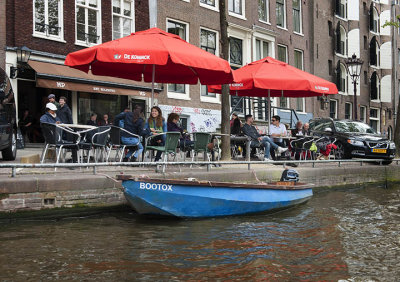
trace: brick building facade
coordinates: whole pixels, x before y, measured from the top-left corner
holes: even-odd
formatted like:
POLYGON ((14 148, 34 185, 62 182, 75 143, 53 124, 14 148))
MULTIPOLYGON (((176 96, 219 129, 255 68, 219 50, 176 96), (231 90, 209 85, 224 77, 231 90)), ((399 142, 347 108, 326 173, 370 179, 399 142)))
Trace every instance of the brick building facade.
MULTIPOLYGON (((399 75, 392 75, 397 72, 399 43, 392 48, 392 31, 390 27, 383 27, 384 22, 391 19, 392 7, 399 13, 399 5, 392 6, 389 0, 344 0, 326 1, 282 0, 238 1, 226 0, 228 11, 227 17, 230 42, 230 63, 234 69, 267 56, 274 57, 337 84, 340 91, 338 95, 325 98, 318 97, 295 99, 273 98, 274 113, 279 114, 285 122, 290 122, 290 109, 295 109, 300 120, 307 121, 313 117, 331 116, 337 118, 353 118, 353 85, 346 69, 345 60, 354 53, 364 61, 357 90, 357 106, 358 118, 370 124, 378 130, 392 137, 398 96, 399 75)), ((56 29, 50 30, 48 14, 39 9, 35 10, 35 1, 7 0, 0 3, 0 13, 6 13, 6 18, 0 17, 0 41, 5 47, 0 53, 1 62, 9 74, 10 66, 17 67, 15 49, 26 45, 32 50, 31 61, 60 65, 68 53, 113 39, 113 20, 120 8, 113 6, 113 1, 99 0, 94 8, 82 1, 58 1, 60 14, 56 29), (87 11, 92 9, 95 16, 96 33, 90 30, 92 24, 87 24, 87 11), (83 25, 77 22, 84 13, 83 25), (80 26, 86 29, 84 33, 78 30, 80 26), (38 10, 39 17, 34 18, 38 10)), ((134 1, 120 1, 120 5, 131 5, 131 31, 139 31, 154 26, 179 35, 189 42, 217 55, 220 53, 219 34, 219 9, 218 0, 138 0, 134 1)), ((41 86, 37 79, 46 65, 34 66, 30 64, 12 80, 14 89, 18 94, 17 100, 19 112, 28 107, 40 115, 48 93, 67 96, 74 113, 74 122, 84 122, 90 112, 99 110, 99 115, 106 110, 103 104, 111 107, 114 115, 123 107, 138 103, 148 108, 148 101, 145 97, 149 91, 149 85, 139 82, 130 82, 127 86, 131 93, 125 93, 117 98, 75 89, 54 89, 41 86)), ((220 97, 207 92, 205 87, 200 85, 166 85, 158 85, 158 103, 167 115, 171 111, 180 113, 187 130, 215 131, 220 125, 220 97)), ((252 112, 259 124, 265 124, 267 119, 266 99, 253 100, 245 99, 235 110, 244 115, 252 112)), ((117 83, 103 82, 118 90, 117 83)), ((47 73, 43 78, 49 80, 51 75, 47 73)), ((232 97, 232 106, 238 102, 232 97)), ((46 5, 55 1, 45 0, 46 5)), ((399 32, 395 32, 396 40, 399 32)))

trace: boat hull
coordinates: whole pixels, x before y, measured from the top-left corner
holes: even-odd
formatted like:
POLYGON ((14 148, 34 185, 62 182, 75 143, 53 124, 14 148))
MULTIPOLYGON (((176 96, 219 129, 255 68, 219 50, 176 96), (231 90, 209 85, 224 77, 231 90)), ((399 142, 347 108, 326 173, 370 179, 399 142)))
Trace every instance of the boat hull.
POLYGON ((150 180, 143 181, 130 179, 131 180, 124 180, 122 184, 125 190, 125 196, 129 203, 139 214, 169 216, 188 218, 212 217, 238 215, 256 213, 286 208, 303 203, 312 197, 312 188, 308 187, 291 189, 286 186, 269 188, 231 187, 221 185, 217 186, 209 185, 200 186, 195 183, 172 183, 150 180))

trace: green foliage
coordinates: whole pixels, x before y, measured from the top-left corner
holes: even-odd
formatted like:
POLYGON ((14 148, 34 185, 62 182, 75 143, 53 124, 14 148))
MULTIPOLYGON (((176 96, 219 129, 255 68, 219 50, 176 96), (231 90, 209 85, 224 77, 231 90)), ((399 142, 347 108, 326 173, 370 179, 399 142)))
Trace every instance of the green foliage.
POLYGON ((398 21, 397 22, 387 21, 385 23, 382 27, 391 26, 395 26, 393 27, 399 28, 400 26, 400 15, 397 15, 396 17, 398 21))

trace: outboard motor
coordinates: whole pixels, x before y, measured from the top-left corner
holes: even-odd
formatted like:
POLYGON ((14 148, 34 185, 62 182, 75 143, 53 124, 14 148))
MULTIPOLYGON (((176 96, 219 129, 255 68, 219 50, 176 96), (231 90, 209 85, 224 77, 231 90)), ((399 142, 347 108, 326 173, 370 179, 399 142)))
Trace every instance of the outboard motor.
POLYGON ((293 169, 285 169, 282 174, 281 177, 280 181, 289 182, 287 181, 294 182, 298 182, 299 180, 299 175, 297 171, 293 169))

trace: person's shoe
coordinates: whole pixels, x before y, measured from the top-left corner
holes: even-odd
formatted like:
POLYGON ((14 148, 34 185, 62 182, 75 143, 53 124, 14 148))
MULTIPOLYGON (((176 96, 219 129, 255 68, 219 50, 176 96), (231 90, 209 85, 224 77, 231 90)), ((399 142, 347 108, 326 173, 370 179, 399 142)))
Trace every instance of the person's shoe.
POLYGON ((137 157, 133 156, 130 158, 130 162, 136 162, 137 161, 137 157))
POLYGON ((273 162, 273 159, 269 158, 264 158, 264 162, 273 162))
POLYGON ((128 162, 130 160, 126 157, 124 157, 122 161, 123 162, 128 162))
POLYGON ((289 149, 288 148, 278 147, 276 151, 280 154, 285 152, 289 149))

